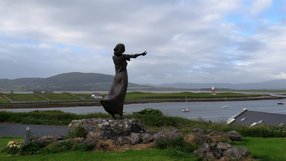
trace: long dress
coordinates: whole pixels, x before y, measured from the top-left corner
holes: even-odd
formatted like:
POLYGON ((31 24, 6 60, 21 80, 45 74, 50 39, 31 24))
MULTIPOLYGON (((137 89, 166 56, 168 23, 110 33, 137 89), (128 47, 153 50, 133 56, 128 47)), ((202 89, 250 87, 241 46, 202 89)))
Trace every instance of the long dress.
POLYGON ((127 64, 127 61, 130 61, 130 58, 135 58, 135 56, 133 55, 122 54, 121 56, 113 56, 113 60, 115 67, 115 73, 116 73, 110 90, 107 96, 106 96, 100 101, 106 112, 110 114, 114 117, 115 114, 119 114, 121 117, 123 113, 123 107, 126 93, 128 84, 127 64))

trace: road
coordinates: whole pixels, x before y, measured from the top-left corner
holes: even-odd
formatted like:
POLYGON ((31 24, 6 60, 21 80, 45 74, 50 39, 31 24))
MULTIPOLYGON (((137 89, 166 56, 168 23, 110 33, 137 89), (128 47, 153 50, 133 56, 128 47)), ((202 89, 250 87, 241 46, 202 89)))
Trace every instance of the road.
POLYGON ((30 127, 32 136, 39 136, 56 135, 60 135, 62 136, 67 134, 68 132, 68 127, 66 126, 45 125, 39 125, 23 124, 5 123, 0 123, 0 137, 6 136, 17 137, 24 137, 26 127, 28 126, 30 127))

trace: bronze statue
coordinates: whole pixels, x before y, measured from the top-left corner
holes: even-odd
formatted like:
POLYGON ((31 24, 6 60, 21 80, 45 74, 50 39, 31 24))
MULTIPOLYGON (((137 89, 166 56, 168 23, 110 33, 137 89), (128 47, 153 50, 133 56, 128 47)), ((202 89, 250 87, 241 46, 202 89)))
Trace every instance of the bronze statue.
POLYGON ((124 44, 120 43, 115 46, 114 51, 113 61, 115 66, 115 71, 116 73, 110 90, 107 96, 106 96, 100 101, 106 112, 107 112, 112 115, 113 119, 117 113, 118 114, 122 117, 123 111, 123 107, 126 93, 128 84, 127 63, 128 60, 129 62, 131 58, 136 58, 139 56, 144 56, 148 53, 145 50, 143 53, 137 54, 132 54, 130 55, 126 54, 122 54, 125 52, 125 48, 124 44))

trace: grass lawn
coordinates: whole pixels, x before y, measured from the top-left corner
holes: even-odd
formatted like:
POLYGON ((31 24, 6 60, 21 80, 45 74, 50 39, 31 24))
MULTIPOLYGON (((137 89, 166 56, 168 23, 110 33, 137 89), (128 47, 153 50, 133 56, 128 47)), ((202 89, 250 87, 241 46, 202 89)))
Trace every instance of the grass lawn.
POLYGON ((225 98, 246 97, 253 97, 264 96, 266 95, 258 94, 250 94, 232 93, 218 93, 215 95, 210 94, 212 93, 195 93, 189 92, 171 93, 153 93, 135 92, 128 92, 126 96, 126 100, 148 99, 184 99, 187 97, 188 99, 195 98, 225 98))
POLYGON ((13 101, 46 101, 46 99, 39 96, 40 95, 34 94, 17 94, 11 93, 13 94, 4 94, 13 101))
MULTIPOLYGON (((265 96, 267 95, 257 94, 253 94, 231 93, 232 92, 224 93, 218 93, 215 95, 210 94, 212 93, 194 93, 190 92, 170 93, 156 93, 134 92, 129 92, 126 96, 126 100, 132 101, 161 100, 166 100, 170 99, 170 100, 174 99, 185 100, 185 98, 190 99, 188 100, 195 99, 209 99, 236 98, 243 98, 254 97, 265 96)), ((69 93, 36 93, 38 94, 30 93, 21 94, 17 93, 12 93, 8 94, 4 94, 0 95, 0 104, 5 104, 5 103, 9 104, 9 101, 5 99, 2 95, 4 95, 11 99, 12 101, 19 102, 25 102, 48 101, 48 100, 55 101, 92 101, 91 98, 91 94, 89 93, 77 93, 73 94, 69 93)), ((107 94, 102 94, 102 96, 106 95, 107 94)))
POLYGON ((69 93, 43 93, 45 94, 40 94, 43 96, 53 101, 80 101, 80 98, 69 93))
POLYGON ((286 138, 270 138, 252 137, 247 137, 247 138, 239 144, 246 146, 249 150, 252 156, 255 158, 259 159, 259 161, 286 161, 286 138))
POLYGON ((80 94, 76 93, 77 94, 73 94, 78 97, 79 97, 83 100, 86 101, 90 101, 91 99, 91 94, 87 94, 83 93, 80 94))
POLYGON ((7 103, 9 103, 9 101, 5 99, 1 94, 0 97, 0 104, 7 103))
MULTIPOLYGON (((131 150, 124 152, 90 152, 74 151, 57 153, 49 154, 42 154, 22 156, 14 155, 8 155, 2 151, 2 150, 10 140, 17 140, 21 141, 21 138, 12 138, 2 137, 0 140, 0 160, 3 161, 99 161, 110 161, 108 160, 117 161, 163 161, 197 161, 198 159, 191 154, 176 155, 168 150, 151 149, 138 151, 131 150)), ((249 149, 251 156, 255 158, 260 161, 286 161, 286 138, 268 138, 252 137, 248 137, 238 144, 243 145, 249 149)))
MULTIPOLYGON (((61 153, 47 154, 42 154, 22 156, 16 155, 8 155, 1 150, 5 147, 9 140, 14 140, 16 139, 10 138, 0 138, 0 160, 3 161, 112 161, 139 161, 137 160, 144 161, 197 161, 197 158, 190 154, 185 154, 182 156, 173 155, 167 150, 152 149, 144 150, 137 151, 131 150, 124 152, 90 152, 74 151, 61 153)), ((16 140, 20 140, 19 138, 16 140)))

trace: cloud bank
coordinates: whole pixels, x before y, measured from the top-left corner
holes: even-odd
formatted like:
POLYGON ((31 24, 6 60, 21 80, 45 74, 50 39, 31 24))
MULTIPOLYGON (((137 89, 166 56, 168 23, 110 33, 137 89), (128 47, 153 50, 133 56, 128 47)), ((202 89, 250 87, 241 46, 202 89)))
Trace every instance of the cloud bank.
POLYGON ((274 79, 286 79, 285 51, 286 45, 286 16, 286 3, 282 1, 260 0, 180 0, 176 1, 170 0, 141 1, 123 0, 108 0, 104 1, 84 0, 79 1, 73 0, 45 0, 41 1, 35 0, 14 0, 8 1, 0 0, 0 78, 35 77, 46 77, 65 72, 92 72, 108 74, 114 74, 114 66, 111 59, 114 46, 120 42, 126 44, 126 53, 135 53, 147 50, 149 55, 140 57, 130 62, 128 66, 129 80, 136 83, 155 83, 194 82, 207 83, 214 82, 237 83, 263 81, 274 79))

